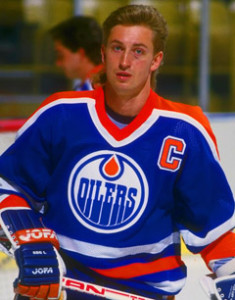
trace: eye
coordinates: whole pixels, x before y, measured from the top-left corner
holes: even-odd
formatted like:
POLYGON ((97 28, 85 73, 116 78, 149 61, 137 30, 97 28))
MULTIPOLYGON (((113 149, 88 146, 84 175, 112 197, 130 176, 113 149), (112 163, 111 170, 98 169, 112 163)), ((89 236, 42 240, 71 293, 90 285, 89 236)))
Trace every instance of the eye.
POLYGON ((134 53, 136 56, 140 56, 140 55, 144 54, 144 50, 140 48, 136 48, 135 50, 134 48, 134 53))
POLYGON ((120 52, 122 50, 121 46, 117 45, 115 45, 114 44, 113 49, 115 52, 120 52))

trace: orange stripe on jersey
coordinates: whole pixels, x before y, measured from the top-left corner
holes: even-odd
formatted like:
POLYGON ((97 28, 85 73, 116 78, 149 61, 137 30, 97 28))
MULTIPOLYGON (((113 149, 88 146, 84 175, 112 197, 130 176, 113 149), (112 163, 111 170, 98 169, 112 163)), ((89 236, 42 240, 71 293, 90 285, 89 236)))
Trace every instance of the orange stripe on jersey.
POLYGON ((205 115, 202 110, 199 106, 194 106, 186 104, 174 102, 171 101, 163 98, 157 95, 156 96, 155 108, 159 109, 174 112, 181 113, 191 117, 197 121, 205 128, 207 132, 210 136, 214 143, 216 147, 217 153, 219 156, 218 149, 216 139, 211 127, 208 119, 205 115))
POLYGON ((107 276, 113 278, 118 278, 127 279, 141 276, 159 272, 164 271, 171 270, 180 267, 183 263, 180 258, 181 257, 175 256, 170 256, 172 257, 161 258, 153 262, 143 263, 135 263, 125 266, 118 267, 109 269, 93 269, 93 270, 102 275, 107 276))
POLYGON ((15 195, 12 194, 7 197, 1 202, 0 203, 0 209, 3 209, 13 207, 21 207, 30 208, 30 207, 26 201, 26 200, 19 196, 15 195))
POLYGON ((200 252, 201 255, 208 267, 209 262, 212 260, 224 258, 231 257, 235 256, 235 233, 230 231, 231 232, 228 232, 205 248, 200 252))
POLYGON ((93 90, 91 91, 68 91, 55 93, 46 98, 40 105, 30 116, 27 120, 24 120, 24 123, 22 127, 22 129, 27 121, 28 121, 41 109, 47 105, 61 99, 77 99, 85 97, 94 98, 94 92, 93 90))
POLYGON ((87 97, 94 98, 94 91, 64 91, 66 92, 61 92, 55 93, 46 98, 41 104, 38 108, 33 114, 43 107, 57 100, 59 100, 63 98, 67 99, 71 99, 73 98, 75 99, 87 97))

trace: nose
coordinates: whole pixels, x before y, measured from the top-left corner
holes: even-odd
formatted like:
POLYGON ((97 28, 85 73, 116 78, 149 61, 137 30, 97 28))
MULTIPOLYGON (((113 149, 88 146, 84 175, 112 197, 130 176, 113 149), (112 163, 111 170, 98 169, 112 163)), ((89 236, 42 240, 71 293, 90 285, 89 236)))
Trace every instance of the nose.
POLYGON ((121 56, 120 58, 120 62, 119 65, 120 69, 124 70, 130 67, 131 63, 131 57, 129 52, 125 51, 124 51, 121 56))

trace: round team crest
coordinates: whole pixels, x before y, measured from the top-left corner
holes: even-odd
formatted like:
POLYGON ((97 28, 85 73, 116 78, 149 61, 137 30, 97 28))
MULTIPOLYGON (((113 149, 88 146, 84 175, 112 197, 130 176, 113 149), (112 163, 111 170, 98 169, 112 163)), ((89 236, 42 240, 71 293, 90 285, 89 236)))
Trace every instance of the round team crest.
POLYGON ((78 162, 73 169, 69 178, 68 191, 68 197, 70 206, 74 215, 84 226, 97 232, 106 233, 115 233, 127 229, 137 222, 145 209, 148 197, 148 186, 146 178, 143 172, 137 163, 132 159, 126 155, 112 151, 99 151, 88 155, 78 162))

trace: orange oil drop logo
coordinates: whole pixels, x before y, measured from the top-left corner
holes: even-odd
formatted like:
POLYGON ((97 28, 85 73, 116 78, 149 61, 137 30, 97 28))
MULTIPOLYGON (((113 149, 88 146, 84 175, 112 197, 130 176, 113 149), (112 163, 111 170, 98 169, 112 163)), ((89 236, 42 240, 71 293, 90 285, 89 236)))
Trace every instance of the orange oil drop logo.
POLYGON ((106 163, 104 167, 104 171, 108 176, 112 177, 118 174, 118 173, 120 169, 119 163, 118 162, 116 156, 112 156, 106 163))

